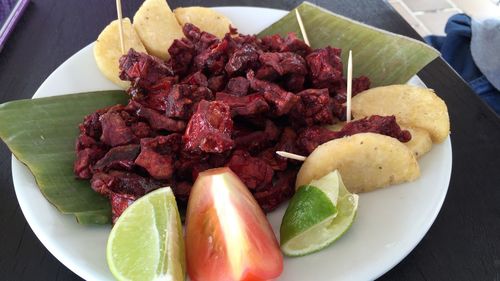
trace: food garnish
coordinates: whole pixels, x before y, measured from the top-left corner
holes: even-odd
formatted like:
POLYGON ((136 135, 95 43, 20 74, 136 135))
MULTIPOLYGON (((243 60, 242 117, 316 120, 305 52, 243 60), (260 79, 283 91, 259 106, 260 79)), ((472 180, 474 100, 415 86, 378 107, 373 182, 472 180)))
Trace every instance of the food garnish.
POLYGON ((282 221, 280 229, 280 242, 282 251, 289 256, 300 256, 312 253, 320 250, 326 247, 335 241, 349 229, 357 213, 358 201, 358 195, 349 193, 343 183, 339 172, 336 170, 327 174, 320 179, 311 181, 308 185, 304 185, 300 187, 290 201, 282 221))
POLYGON ((159 280, 184 281, 186 273, 185 250, 182 225, 173 192, 170 188, 166 187, 154 191, 141 198, 128 207, 113 227, 108 240, 106 252, 108 265, 115 278, 120 281, 130 280, 153 281, 159 280))
POLYGON ((309 183, 313 180, 320 178, 337 169, 341 173, 346 186, 350 192, 355 193, 367 192, 386 186, 414 180, 419 177, 420 173, 418 163, 412 152, 402 143, 395 138, 375 133, 362 133, 330 141, 319 146, 310 154, 302 165, 297 177, 296 188, 309 183))
POLYGON ((195 281, 204 280, 208 281, 215 280, 270 280, 278 277, 283 269, 283 259, 276 239, 272 229, 263 212, 243 182, 229 168, 217 168, 200 173, 193 187, 189 200, 186 216, 186 252, 188 273, 191 280, 195 281))

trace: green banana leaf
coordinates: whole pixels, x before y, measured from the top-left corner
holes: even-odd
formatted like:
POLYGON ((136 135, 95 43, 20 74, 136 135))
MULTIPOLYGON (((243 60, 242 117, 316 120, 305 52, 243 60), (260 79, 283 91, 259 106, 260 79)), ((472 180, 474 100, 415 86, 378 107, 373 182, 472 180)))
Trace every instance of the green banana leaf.
MULTIPOLYGON (((352 49, 353 59, 353 77, 364 75, 370 78, 372 87, 396 84, 404 84, 414 75, 426 65, 439 56, 439 52, 425 44, 419 41, 375 28, 333 13, 308 2, 304 2, 297 7, 301 16, 311 47, 320 48, 328 45, 342 49, 342 61, 347 62, 348 51, 352 49)), ((299 38, 303 38, 294 10, 261 32, 259 36, 271 35, 277 33, 283 36, 290 32, 295 32, 299 38)), ((344 63, 344 73, 348 64, 344 63)))
POLYGON ((77 180, 73 173, 73 163, 75 159, 75 140, 79 133, 78 126, 82 121, 84 116, 89 114, 100 108, 116 104, 126 104, 128 97, 123 91, 102 91, 27 100, 12 101, 0 105, 0 138, 4 141, 15 156, 31 170, 42 193, 59 211, 65 214, 74 214, 79 222, 83 224, 104 224, 110 222, 111 210, 107 199, 101 196, 90 188, 89 181, 77 180))
MULTIPOLYGON (((116 104, 123 104, 127 102, 127 95, 122 91, 102 91, 28 100, 13 101, 0 105, 0 138, 6 143, 13 154, 31 170, 43 195, 62 213, 75 215, 80 224, 105 224, 110 222, 111 213, 108 201, 93 191, 88 181, 75 180, 72 169, 75 156, 74 145, 78 132, 78 124, 82 122, 84 116, 104 107, 116 104)), ((424 66, 439 55, 436 51, 419 42, 370 27, 331 13, 309 3, 305 2, 298 7, 313 48, 331 45, 346 50, 353 49, 354 76, 367 75, 374 86, 405 82, 424 66)), ((294 13, 290 13, 258 35, 279 33, 283 35, 294 30, 300 37, 300 30, 294 13)))

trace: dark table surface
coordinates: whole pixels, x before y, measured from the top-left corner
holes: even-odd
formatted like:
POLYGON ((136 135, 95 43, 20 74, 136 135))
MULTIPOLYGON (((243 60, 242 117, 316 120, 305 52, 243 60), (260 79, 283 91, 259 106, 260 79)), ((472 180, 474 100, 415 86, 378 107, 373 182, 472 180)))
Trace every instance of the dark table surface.
MULTIPOLYGON (((452 125, 453 169, 448 193, 443 206, 435 222, 427 234, 414 250, 399 264, 379 279, 382 280, 483 280, 500 281, 500 120, 468 87, 444 61, 437 59, 422 70, 419 75, 429 87, 433 88, 447 103, 452 125)), ((105 25, 115 17, 114 1, 90 0, 33 0, 0 55, 0 103, 17 99, 30 98, 48 75, 70 56, 94 40, 105 25)), ((11 154, 3 143, 0 147, 0 280, 77 280, 81 279, 65 267, 46 250, 29 227, 17 203, 11 177, 11 154)), ((325 0, 312 2, 338 13, 374 26, 421 40, 417 33, 385 2, 370 0, 325 0)), ((227 1, 179 1, 169 0, 171 7, 197 5, 213 6, 232 5, 273 7, 289 10, 302 1, 261 1, 255 0, 227 1)), ((123 4, 124 15, 132 15, 142 1, 125 0, 123 4)))

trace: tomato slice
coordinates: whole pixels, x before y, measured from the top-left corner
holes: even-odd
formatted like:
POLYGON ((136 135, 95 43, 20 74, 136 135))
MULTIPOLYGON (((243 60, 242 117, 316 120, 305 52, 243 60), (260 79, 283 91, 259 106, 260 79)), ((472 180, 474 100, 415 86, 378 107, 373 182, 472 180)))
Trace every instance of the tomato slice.
POLYGON ((268 280, 276 278, 283 272, 283 258, 278 243, 270 225, 261 209, 247 188, 235 174, 228 168, 217 168, 200 173, 191 191, 186 216, 186 246, 187 268, 190 279, 194 281, 205 280, 243 280, 247 281, 268 280))

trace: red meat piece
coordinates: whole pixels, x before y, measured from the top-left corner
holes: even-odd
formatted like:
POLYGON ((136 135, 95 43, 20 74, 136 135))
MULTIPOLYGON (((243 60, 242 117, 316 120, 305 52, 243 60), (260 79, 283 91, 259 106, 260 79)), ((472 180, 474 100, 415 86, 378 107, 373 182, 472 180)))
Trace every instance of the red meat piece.
POLYGON ((183 38, 181 39, 175 39, 172 44, 169 48, 168 51, 170 55, 170 59, 166 64, 170 65, 173 71, 177 75, 182 75, 188 72, 190 66, 196 53, 194 45, 189 39, 183 38))
POLYGON ((230 107, 232 116, 236 116, 238 115, 245 116, 249 116, 264 113, 269 111, 269 106, 262 94, 254 94, 241 97, 236 96, 222 92, 216 94, 216 101, 222 101, 230 107))
POLYGON ((133 85, 136 85, 142 88, 146 88, 147 89, 157 84, 163 78, 167 76, 174 76, 173 70, 169 66, 159 59, 140 52, 130 49, 128 53, 120 58, 119 62, 120 72, 120 79, 127 81, 131 81, 133 85))
POLYGON ((194 168, 198 165, 204 165, 204 163, 207 163, 209 156, 208 154, 200 153, 191 153, 184 150, 181 150, 179 154, 178 153, 178 158, 175 162, 175 174, 177 179, 192 181, 194 182, 193 176, 193 170, 199 170, 199 166, 195 169, 194 168))
POLYGON ((287 169, 288 164, 286 159, 276 154, 277 149, 273 147, 271 147, 259 153, 258 158, 262 159, 264 161, 275 171, 283 171, 287 169))
POLYGON ((225 75, 215 75, 217 76, 213 76, 208 79, 208 88, 213 92, 217 92, 221 91, 225 88, 226 84, 226 79, 225 75))
POLYGON ((194 59, 194 66, 196 70, 200 70, 209 73, 217 75, 222 74, 224 70, 227 60, 228 62, 227 47, 228 44, 226 40, 220 41, 216 39, 216 42, 209 47, 202 50, 194 59))
POLYGON ((228 83, 226 88, 226 92, 232 95, 240 97, 247 95, 249 87, 249 82, 246 78, 242 77, 235 77, 230 79, 228 83))
POLYGON ((258 158, 252 157, 247 151, 241 150, 236 150, 233 154, 229 161, 227 165, 242 181, 250 190, 258 190, 267 185, 272 183, 272 180, 274 173, 273 169, 264 161, 258 158))
POLYGON ((136 144, 131 144, 129 145, 119 146, 111 148, 92 168, 96 171, 103 171, 105 172, 111 169, 132 170, 134 165, 134 161, 139 153, 140 149, 140 146, 136 144))
POLYGON ((406 142, 410 140, 411 136, 410 132, 406 130, 402 130, 396 122, 395 116, 382 116, 374 115, 372 116, 350 122, 344 125, 344 126, 340 131, 336 132, 320 127, 311 127, 307 128, 300 133, 297 142, 298 147, 309 154, 319 145, 333 139, 339 138, 356 134, 369 132, 381 134, 395 138, 402 142, 406 142))
MULTIPOLYGON (((297 135, 293 129, 289 127, 284 127, 283 132, 280 137, 279 142, 276 144, 275 149, 277 151, 284 151, 297 154, 300 152, 296 145, 297 135)), ((280 156, 277 156, 278 158, 286 160, 287 159, 280 156)), ((290 160, 288 161, 292 161, 294 160, 290 160)))
POLYGON ((134 135, 139 139, 143 138, 150 137, 154 136, 154 133, 151 128, 147 123, 143 122, 137 122, 131 124, 131 130, 132 130, 134 135))
POLYGON ((284 41, 282 37, 278 34, 273 34, 275 35, 269 35, 262 37, 261 41, 261 45, 264 50, 267 51, 277 52, 281 49, 284 43, 284 41))
POLYGON ((193 85, 206 87, 208 86, 208 82, 207 78, 201 71, 197 71, 190 75, 185 78, 182 82, 183 83, 193 85))
POLYGON ((230 149, 234 146, 234 142, 231 138, 233 127, 233 123, 231 118, 231 114, 229 106, 223 102, 219 101, 214 101, 210 102, 203 100, 198 104, 196 109, 189 122, 183 138, 185 144, 184 149, 189 152, 197 152, 199 151, 211 153, 220 153, 230 149))
POLYGON ((293 52, 298 54, 302 56, 303 57, 307 56, 308 54, 312 52, 312 49, 302 40, 297 37, 295 33, 291 32, 287 34, 287 35, 284 39, 284 41, 279 51, 282 52, 293 52))
POLYGON ((181 134, 171 134, 167 136, 160 136, 153 138, 147 138, 141 139, 141 151, 135 162, 135 164, 144 168, 153 178, 161 180, 170 179, 173 173, 173 155, 180 150, 181 142, 181 134))
POLYGON ((87 148, 77 149, 76 155, 76 159, 74 163, 74 167, 73 169, 75 174, 77 178, 82 179, 88 179, 92 178, 92 167, 100 158, 104 156, 106 152, 103 148, 97 147, 91 147, 87 148))
POLYGON ((264 97, 268 103, 270 103, 273 107, 275 115, 279 116, 287 114, 295 105, 299 101, 299 97, 292 93, 284 90, 276 84, 261 80, 255 78, 252 70, 247 73, 247 79, 249 80, 251 88, 264 94, 264 97))
POLYGON ((304 84, 307 78, 303 75, 297 74, 288 74, 284 79, 284 88, 289 91, 296 93, 302 91, 304 88, 304 84))
POLYGON ((341 50, 336 48, 328 47, 325 48, 317 49, 305 57, 310 69, 310 75, 313 88, 321 89, 322 88, 328 88, 331 95, 335 94, 337 89, 341 86, 342 80, 342 72, 343 68, 340 56, 341 50))
POLYGON ((264 65, 271 66, 278 74, 282 76, 286 74, 294 74, 307 75, 307 67, 304 58, 299 55, 295 53, 289 52, 267 52, 263 53, 259 56, 259 61, 264 65))
POLYGON ((225 66, 225 70, 230 76, 237 72, 241 73, 245 71, 250 68, 258 66, 259 58, 259 53, 257 49, 254 45, 249 44, 245 44, 240 48, 234 52, 225 66))
POLYGON ((273 67, 266 65, 264 65, 260 67, 255 74, 255 77, 258 79, 262 80, 273 81, 279 78, 279 75, 273 67))
POLYGON ((134 108, 137 116, 145 119, 153 130, 165 130, 173 132, 181 132, 185 129, 186 125, 184 121, 172 119, 164 115, 159 112, 131 101, 128 107, 130 108, 134 108))
POLYGON ((402 142, 407 142, 411 140, 411 133, 407 130, 401 130, 400 126, 397 124, 395 116, 384 116, 375 115, 350 122, 344 125, 340 132, 341 136, 348 136, 364 132, 369 132, 381 134, 395 138, 402 142))
MULTIPOLYGON (((318 146, 330 140, 340 137, 340 133, 332 131, 322 127, 316 126, 312 127, 307 127, 299 133, 297 140, 297 145, 298 149, 308 155, 318 146)), ((303 155, 304 153, 300 153, 303 155)))
POLYGON ((165 112, 167 117, 176 118, 187 120, 191 115, 194 104, 203 99, 208 100, 213 100, 213 94, 208 88, 204 87, 197 87, 192 85, 182 84, 175 84, 169 93, 166 100, 166 105, 165 112))
POLYGON ((105 112, 99 113, 101 112, 95 112, 91 114, 86 116, 85 117, 83 123, 80 124, 79 127, 80 132, 98 141, 102 133, 102 129, 101 124, 99 120, 99 117, 105 112))
POLYGON ((234 139, 235 144, 236 148, 252 152, 259 151, 271 145, 272 142, 276 140, 279 136, 280 132, 273 122, 269 120, 266 120, 266 126, 264 131, 252 131, 246 134, 241 134, 234 139))
POLYGON ((111 193, 110 197, 110 201, 112 213, 112 223, 115 224, 117 220, 125 210, 127 208, 137 199, 137 197, 132 195, 125 194, 111 193))
POLYGON ((329 106, 330 102, 330 97, 328 89, 306 89, 297 94, 300 98, 300 103, 299 101, 292 112, 292 115, 295 122, 302 125, 311 126, 315 124, 320 125, 329 124, 333 124, 333 115, 331 110, 329 106))
POLYGON ((181 201, 179 202, 187 203, 190 193, 192 186, 191 182, 183 181, 179 182, 172 185, 172 190, 175 196, 176 200, 181 201))
POLYGON ((164 185, 165 185, 165 182, 157 181, 153 179, 140 176, 137 173, 121 171, 111 170, 107 173, 101 172, 96 172, 91 179, 91 186, 93 190, 105 196, 109 196, 113 193, 126 194, 131 195, 136 197, 140 197, 147 193, 164 185))
MULTIPOLYGON (((370 85, 370 80, 365 76, 361 76, 353 79, 352 84, 352 97, 353 97, 359 93, 368 89, 369 89, 370 85)), ((345 79, 344 79, 341 87, 337 90, 337 94, 334 97, 335 100, 342 104, 346 103, 346 83, 345 79)))
POLYGON ((287 170, 289 171, 277 172, 276 175, 276 180, 274 184, 270 184, 258 191, 253 194, 256 200, 262 208, 264 212, 269 212, 275 209, 283 202, 287 200, 293 196, 295 188, 294 188, 297 171, 295 170, 287 170))
POLYGON ((214 45, 219 43, 221 41, 217 37, 211 34, 206 32, 202 32, 199 28, 192 24, 188 23, 183 26, 183 32, 187 39, 191 41, 194 45, 197 52, 198 53, 214 45))
POLYGON ((133 142, 136 139, 131 129, 126 124, 119 113, 115 112, 108 112, 102 115, 101 115, 99 119, 101 123, 102 129, 102 134, 100 140, 104 143, 112 147, 123 145, 133 142))
MULTIPOLYGON (((141 152, 135 161, 135 164, 144 168, 152 177, 156 179, 163 180, 170 179, 172 175, 173 171, 173 161, 172 156, 168 155, 162 155, 150 149, 141 149, 141 152)), ((143 140, 141 140, 141 148, 142 144, 143 140)))

